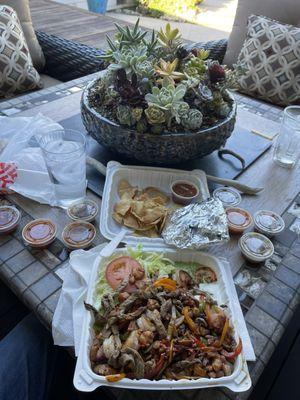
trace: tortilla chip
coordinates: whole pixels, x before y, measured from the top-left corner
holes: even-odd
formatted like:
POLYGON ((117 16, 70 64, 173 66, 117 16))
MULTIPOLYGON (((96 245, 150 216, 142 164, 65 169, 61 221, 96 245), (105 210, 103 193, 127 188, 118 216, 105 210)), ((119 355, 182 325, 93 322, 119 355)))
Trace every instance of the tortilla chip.
POLYGON ((122 216, 115 212, 112 214, 113 219, 118 223, 122 225, 123 224, 123 220, 122 216))
POLYGON ((135 187, 132 187, 126 180, 122 180, 119 182, 118 189, 118 193, 120 198, 127 197, 125 198, 130 198, 132 199, 138 191, 139 190, 135 187))
POLYGON ((162 203, 160 203, 164 205, 168 203, 169 199, 165 194, 158 189, 154 187, 146 187, 141 193, 141 195, 146 194, 147 196, 147 198, 151 199, 160 198, 162 203))
POLYGON ((158 233, 161 232, 163 226, 164 226, 166 217, 168 210, 164 205, 169 201, 168 197, 155 187, 148 187, 142 191, 138 191, 138 188, 131 186, 127 180, 120 180, 118 187, 118 192, 121 199, 114 207, 113 217, 118 223, 134 230, 140 235, 150 237, 158 237, 158 233))
POLYGON ((131 203, 130 199, 124 199, 122 198, 120 202, 116 203, 114 207, 114 211, 122 216, 124 216, 127 214, 131 207, 131 203))
POLYGON ((123 218, 123 223, 126 227, 134 229, 134 230, 139 229, 139 225, 137 220, 133 215, 129 214, 123 218))

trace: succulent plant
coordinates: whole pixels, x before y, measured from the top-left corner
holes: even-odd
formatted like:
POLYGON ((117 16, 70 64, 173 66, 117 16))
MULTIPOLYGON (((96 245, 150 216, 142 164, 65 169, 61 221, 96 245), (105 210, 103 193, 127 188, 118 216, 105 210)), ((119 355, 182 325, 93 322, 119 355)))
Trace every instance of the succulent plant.
POLYGON ((209 78, 212 84, 218 83, 224 81, 226 76, 224 68, 216 61, 214 61, 209 65, 208 70, 209 78))
POLYGON ((142 117, 143 109, 144 108, 140 108, 136 107, 137 108, 132 108, 131 111, 132 119, 136 122, 140 121, 141 117, 142 117))
POLYGON ((226 118, 229 114, 231 110, 231 108, 227 102, 223 101, 220 106, 218 110, 217 111, 218 115, 222 118, 226 118))
POLYGON ((138 66, 144 63, 147 59, 147 49, 145 46, 141 46, 136 48, 118 50, 112 53, 113 62, 109 65, 108 69, 114 71, 121 69, 124 69, 127 75, 129 75, 133 73, 137 73, 138 66))
POLYGON ((132 118, 131 111, 130 107, 123 105, 119 105, 117 108, 117 110, 116 115, 119 122, 123 125, 132 126, 134 122, 132 118))
POLYGON ((119 93, 115 90, 112 88, 107 88, 105 94, 104 101, 107 105, 115 103, 117 98, 119 98, 119 93))
POLYGON ((188 49, 183 46, 179 45, 181 46, 178 46, 176 53, 176 57, 180 60, 182 60, 188 56, 189 54, 189 53, 188 49))
POLYGON ((174 57, 174 54, 181 45, 181 39, 180 41, 181 36, 178 29, 171 29, 171 27, 169 23, 167 23, 164 31, 162 27, 157 34, 158 41, 162 48, 164 53, 164 58, 174 57))
POLYGON ((137 19, 136 23, 132 29, 127 26, 126 27, 122 27, 118 24, 114 24, 118 30, 119 34, 118 38, 121 45, 126 45, 130 46, 142 43, 143 39, 147 33, 146 31, 143 32, 139 27, 139 19, 137 19))
POLYGON ((213 100, 213 94, 211 90, 208 86, 203 83, 199 83, 196 94, 200 100, 204 102, 211 101, 213 100))
POLYGON ((136 127, 138 133, 143 133, 147 131, 147 123, 145 119, 143 118, 142 118, 137 122, 136 127))
POLYGON ((147 48, 149 56, 150 55, 155 55, 158 50, 159 49, 157 36, 154 30, 152 32, 150 41, 146 41, 144 38, 143 41, 144 44, 147 48))
POLYGON ((209 50, 206 50, 202 48, 193 48, 191 51, 194 56, 202 60, 206 60, 209 56, 210 53, 209 50))
POLYGON ((128 79, 125 70, 121 69, 117 71, 116 79, 115 88, 119 95, 121 99, 121 103, 134 107, 139 107, 143 108, 145 105, 145 97, 140 86, 138 85, 137 76, 133 73, 130 80, 128 79))
POLYGON ((195 130, 200 129, 203 119, 207 125, 213 124, 222 118, 226 117, 231 110, 231 102, 227 96, 227 89, 237 88, 239 78, 245 70, 241 64, 232 71, 227 69, 216 61, 209 60, 209 51, 199 48, 192 48, 183 46, 178 29, 172 29, 169 23, 157 33, 153 31, 148 35, 139 28, 139 20, 133 28, 123 27, 117 24, 117 33, 113 39, 107 38, 109 49, 99 57, 105 59, 108 66, 107 72, 102 76, 91 91, 95 101, 95 106, 105 116, 141 133, 148 132, 158 134, 166 130, 174 132, 178 132, 183 129, 188 130, 195 130))
POLYGON ((199 129, 201 127, 203 119, 203 115, 202 114, 199 110, 195 109, 190 109, 186 115, 181 118, 181 123, 185 128, 193 130, 199 129))
POLYGON ((186 64, 184 70, 184 71, 188 76, 195 77, 199 77, 204 74, 205 74, 206 70, 206 65, 204 60, 200 58, 196 57, 193 56, 186 64))
MULTIPOLYGON (((178 65, 178 60, 177 58, 172 62, 165 61, 162 59, 160 59, 159 64, 154 66, 155 70, 155 73, 162 78, 167 77, 175 84, 175 82, 181 81, 182 79, 186 78, 185 74, 182 73, 176 70, 178 65)), ((160 78, 159 83, 163 82, 160 78)))
POLYGON ((145 110, 146 118, 147 116, 147 121, 152 125, 159 124, 163 124, 166 120, 165 116, 165 112, 161 109, 156 106, 152 105, 151 105, 145 110))
POLYGON ((221 118, 226 118, 230 111, 231 111, 231 107, 230 106, 224 99, 221 91, 215 91, 213 94, 213 98, 212 102, 208 103, 210 111, 216 115, 221 118))
POLYGON ((167 121, 169 127, 173 116, 176 120, 180 124, 180 116, 179 114, 185 106, 185 110, 189 107, 187 103, 182 100, 186 92, 186 88, 184 84, 180 84, 176 87, 172 84, 168 78, 164 78, 162 89, 154 86, 152 89, 152 94, 146 94, 145 99, 149 105, 155 106, 167 112, 168 116, 167 121))
POLYGON ((151 62, 151 61, 146 60, 136 64, 134 69, 136 74, 141 78, 146 78, 151 79, 149 78, 153 77, 155 71, 152 63, 151 62))

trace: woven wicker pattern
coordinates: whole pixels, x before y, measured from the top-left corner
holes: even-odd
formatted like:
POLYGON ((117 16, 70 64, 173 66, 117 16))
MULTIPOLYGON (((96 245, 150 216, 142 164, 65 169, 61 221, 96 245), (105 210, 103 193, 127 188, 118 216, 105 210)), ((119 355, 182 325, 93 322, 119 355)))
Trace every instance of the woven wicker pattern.
MULTIPOLYGON (((42 32, 36 32, 39 42, 42 47, 46 60, 46 65, 43 72, 53 77, 62 81, 67 81, 91 74, 104 69, 104 62, 98 58, 102 51, 83 44, 42 32)), ((227 39, 205 42, 188 45, 187 47, 201 47, 210 50, 210 58, 217 60, 221 63, 225 54, 227 45, 227 39)))
POLYGON ((98 58, 102 51, 80 43, 68 40, 42 32, 36 32, 40 44, 43 50, 46 60, 46 64, 43 73, 44 73, 62 81, 67 81, 79 78, 104 69, 104 62, 98 58))
POLYGON ((191 48, 196 47, 203 48, 210 51, 209 59, 210 58, 216 60, 222 63, 226 51, 227 45, 227 39, 222 39, 220 40, 204 42, 200 42, 189 45, 186 47, 191 48))

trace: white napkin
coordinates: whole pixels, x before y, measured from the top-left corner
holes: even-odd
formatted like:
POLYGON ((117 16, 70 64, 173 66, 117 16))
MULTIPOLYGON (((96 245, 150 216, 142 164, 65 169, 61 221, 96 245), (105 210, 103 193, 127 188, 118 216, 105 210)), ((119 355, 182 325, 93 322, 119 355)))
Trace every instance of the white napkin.
MULTIPOLYGON (((88 251, 78 250, 71 253, 69 265, 59 271, 58 274, 63 280, 63 284, 61 294, 54 315, 52 325, 52 331, 54 344, 62 346, 74 346, 76 357, 79 351, 82 328, 82 321, 84 317, 85 308, 83 303, 86 296, 90 273, 91 272, 96 258, 100 250, 107 244, 102 244, 88 251)), ((247 361, 255 361, 255 355, 248 332, 232 278, 229 264, 226 260, 222 258, 223 265, 229 281, 232 286, 233 304, 239 333, 243 343, 243 353, 247 361)))
POLYGON ((56 197, 53 183, 51 181, 41 149, 38 144, 39 139, 51 131, 62 129, 61 125, 39 113, 33 117, 18 117, 14 118, 8 117, 0 117, 0 162, 15 163, 17 167, 17 176, 14 182, 7 187, 12 190, 24 196, 44 204, 49 204, 52 206, 60 206, 56 197))

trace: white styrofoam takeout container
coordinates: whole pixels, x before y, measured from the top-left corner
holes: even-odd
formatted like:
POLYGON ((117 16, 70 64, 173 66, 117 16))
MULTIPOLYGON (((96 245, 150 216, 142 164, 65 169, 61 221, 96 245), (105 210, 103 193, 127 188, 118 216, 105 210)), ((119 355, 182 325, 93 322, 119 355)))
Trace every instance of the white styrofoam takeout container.
MULTIPOLYGON (((89 353, 93 338, 93 325, 94 319, 91 312, 86 310, 82 327, 82 331, 80 347, 73 381, 74 385, 79 391, 90 392, 101 386, 107 386, 131 389, 150 390, 182 390, 215 387, 226 387, 235 392, 242 392, 248 390, 251 386, 251 381, 247 365, 242 352, 237 358, 235 362, 233 374, 230 376, 218 378, 202 378, 194 380, 184 380, 174 381, 163 379, 157 381, 153 381, 145 379, 138 380, 125 378, 115 383, 110 383, 106 381, 105 377, 97 375, 92 371, 89 357, 89 353)), ((188 262, 197 262, 214 270, 217 275, 217 282, 206 284, 201 284, 200 288, 211 293, 217 302, 228 306, 227 310, 231 323, 234 328, 235 338, 238 343, 239 335, 237 331, 237 318, 232 293, 234 286, 230 281, 231 275, 227 273, 221 260, 209 254, 197 251, 179 251, 175 249, 152 246, 143 246, 145 251, 163 252, 165 256, 175 261, 188 262)), ((107 262, 105 258, 99 259, 95 262, 91 273, 86 300, 90 304, 94 304, 94 294, 99 270, 106 267, 107 262)), ((122 249, 117 249, 114 254, 117 256, 123 255, 126 250, 122 249)))
MULTIPOLYGON (((199 195, 197 201, 205 200, 209 198, 209 192, 205 173, 200 170, 187 171, 172 169, 155 167, 135 166, 127 166, 111 160, 107 165, 106 179, 102 199, 100 219, 100 230, 102 235, 111 241, 121 230, 122 226, 115 221, 112 216, 115 204, 120 200, 118 193, 119 182, 124 179, 128 181, 133 186, 137 186, 140 190, 150 186, 158 188, 171 198, 171 191, 170 187, 173 182, 177 180, 188 180, 195 184, 199 189, 199 195)), ((147 245, 155 245, 167 247, 162 238, 150 238, 137 236, 132 233, 127 233, 122 241, 131 245, 134 245, 142 241, 147 245)))

